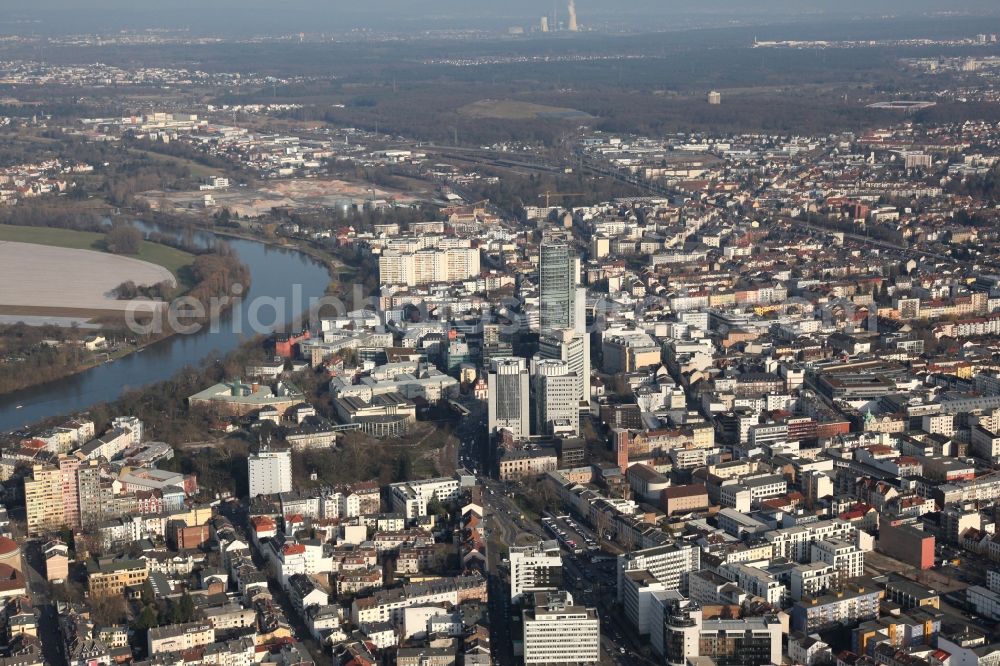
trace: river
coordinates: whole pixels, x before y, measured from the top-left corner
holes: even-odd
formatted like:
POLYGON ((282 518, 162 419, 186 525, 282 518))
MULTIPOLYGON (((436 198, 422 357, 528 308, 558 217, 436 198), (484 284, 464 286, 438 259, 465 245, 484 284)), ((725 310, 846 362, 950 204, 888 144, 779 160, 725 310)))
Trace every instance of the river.
MULTIPOLYGON (((239 258, 250 270, 251 284, 241 303, 222 315, 217 331, 203 330, 193 334, 172 336, 116 361, 98 366, 65 378, 0 396, 0 433, 6 433, 50 417, 84 410, 98 402, 115 400, 126 391, 168 379, 184 367, 223 357, 254 335, 250 325, 251 303, 258 299, 276 299, 284 304, 282 318, 276 322, 271 308, 262 308, 257 317, 274 329, 294 320, 308 309, 310 299, 322 297, 330 280, 326 267, 307 255, 294 250, 273 247, 257 241, 218 237, 210 232, 198 231, 193 234, 193 241, 204 247, 220 239, 229 244, 239 258)), ((174 230, 136 223, 141 230, 177 234, 174 230)))

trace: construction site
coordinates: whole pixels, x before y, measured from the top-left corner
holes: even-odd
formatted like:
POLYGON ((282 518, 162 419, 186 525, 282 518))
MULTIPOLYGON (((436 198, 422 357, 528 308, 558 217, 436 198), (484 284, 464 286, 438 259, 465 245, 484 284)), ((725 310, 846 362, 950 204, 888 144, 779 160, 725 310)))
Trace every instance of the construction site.
POLYGON ((432 192, 407 192, 360 183, 355 183, 334 179, 311 179, 301 178, 269 181, 257 187, 234 187, 222 190, 177 192, 149 191, 136 196, 153 210, 192 216, 210 215, 226 210, 232 215, 242 218, 258 218, 269 214, 276 209, 336 209, 344 212, 365 207, 378 208, 395 205, 409 206, 433 200, 432 192))

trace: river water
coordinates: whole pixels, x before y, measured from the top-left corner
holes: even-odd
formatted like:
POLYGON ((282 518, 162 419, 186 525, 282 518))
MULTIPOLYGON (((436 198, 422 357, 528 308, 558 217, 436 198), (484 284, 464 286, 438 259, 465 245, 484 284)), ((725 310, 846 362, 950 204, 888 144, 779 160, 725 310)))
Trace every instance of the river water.
MULTIPOLYGON (((119 360, 101 365, 69 377, 0 396, 0 433, 6 433, 47 418, 82 410, 100 402, 114 400, 126 391, 168 379, 185 366, 193 366, 222 357, 256 334, 250 324, 252 303, 267 299, 269 303, 284 304, 280 319, 275 319, 275 310, 269 306, 258 309, 256 318, 274 329, 294 320, 308 309, 310 299, 322 297, 330 280, 327 270, 316 260, 298 251, 273 247, 256 241, 218 237, 209 232, 199 231, 185 237, 204 247, 220 239, 229 244, 241 261, 248 266, 251 274, 251 287, 239 305, 223 314, 216 331, 205 330, 192 334, 171 336, 119 360)), ((177 233, 169 229, 136 223, 145 232, 177 233)))

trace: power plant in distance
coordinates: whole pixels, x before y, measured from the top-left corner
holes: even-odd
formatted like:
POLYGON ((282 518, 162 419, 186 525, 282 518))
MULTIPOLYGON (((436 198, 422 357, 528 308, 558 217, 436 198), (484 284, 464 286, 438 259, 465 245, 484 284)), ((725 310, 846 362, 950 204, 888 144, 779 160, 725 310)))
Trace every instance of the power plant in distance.
MULTIPOLYGON (((559 30, 559 25, 556 7, 554 4, 551 20, 549 16, 541 16, 539 27, 540 32, 545 33, 559 30)), ((567 10, 568 18, 566 29, 570 32, 579 32, 575 0, 568 0, 567 10)))

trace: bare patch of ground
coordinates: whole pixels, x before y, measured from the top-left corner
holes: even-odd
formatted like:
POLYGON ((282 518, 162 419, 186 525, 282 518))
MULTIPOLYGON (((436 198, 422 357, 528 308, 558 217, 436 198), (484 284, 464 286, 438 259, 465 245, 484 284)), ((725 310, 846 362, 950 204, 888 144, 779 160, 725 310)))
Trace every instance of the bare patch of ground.
POLYGON ((197 215, 210 214, 225 209, 242 217, 257 217, 271 213, 272 208, 309 208, 314 207, 337 208, 345 206, 362 206, 371 201, 395 201, 402 204, 410 204, 433 199, 432 194, 427 191, 406 192, 396 189, 334 179, 293 178, 269 181, 258 187, 235 187, 225 190, 176 192, 150 191, 142 193, 139 198, 155 210, 171 211, 180 214, 197 215), (205 194, 211 195, 211 203, 206 207, 205 194))
MULTIPOLYGON (((78 313, 85 312, 93 316, 98 311, 123 311, 130 302, 117 300, 112 293, 117 286, 129 280, 138 285, 151 285, 165 281, 176 285, 175 277, 164 267, 136 259, 88 250, 74 249, 13 242, 0 242, 0 306, 11 308, 29 308, 40 314, 72 316, 78 313)), ((147 308, 153 307, 152 302, 147 301, 147 308)))
POLYGON ((457 111, 461 114, 473 118, 486 118, 506 120, 531 120, 535 119, 556 120, 581 120, 590 118, 590 115, 579 110, 514 100, 482 100, 463 106, 457 111))

